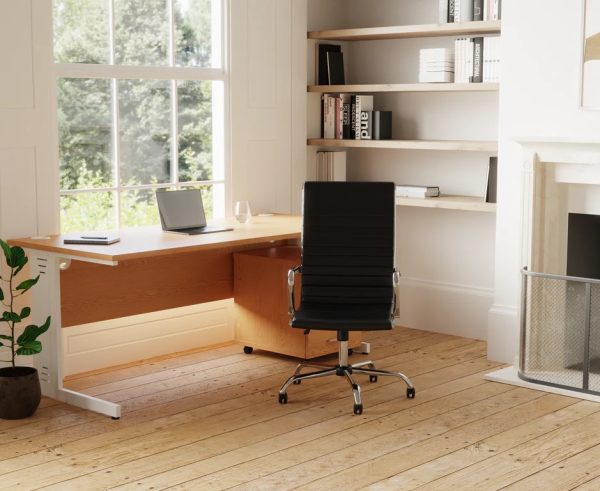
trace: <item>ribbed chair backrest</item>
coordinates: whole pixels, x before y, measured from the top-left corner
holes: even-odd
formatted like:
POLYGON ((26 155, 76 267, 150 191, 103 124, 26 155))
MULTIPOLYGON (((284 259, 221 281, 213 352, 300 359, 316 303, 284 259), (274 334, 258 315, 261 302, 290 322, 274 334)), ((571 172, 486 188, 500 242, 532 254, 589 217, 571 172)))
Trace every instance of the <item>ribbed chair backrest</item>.
POLYGON ((306 182, 304 186, 302 245, 302 304, 389 304, 393 296, 393 284, 395 224, 395 184, 390 182, 306 182))

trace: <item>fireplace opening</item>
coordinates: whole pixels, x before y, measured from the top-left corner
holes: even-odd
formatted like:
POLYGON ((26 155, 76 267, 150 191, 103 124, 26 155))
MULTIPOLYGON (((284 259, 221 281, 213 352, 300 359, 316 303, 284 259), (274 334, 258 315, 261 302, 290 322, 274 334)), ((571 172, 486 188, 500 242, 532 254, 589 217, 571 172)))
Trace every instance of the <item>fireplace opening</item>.
POLYGON ((576 213, 568 213, 567 263, 566 274, 570 276, 586 278, 600 279, 600 215, 576 213))

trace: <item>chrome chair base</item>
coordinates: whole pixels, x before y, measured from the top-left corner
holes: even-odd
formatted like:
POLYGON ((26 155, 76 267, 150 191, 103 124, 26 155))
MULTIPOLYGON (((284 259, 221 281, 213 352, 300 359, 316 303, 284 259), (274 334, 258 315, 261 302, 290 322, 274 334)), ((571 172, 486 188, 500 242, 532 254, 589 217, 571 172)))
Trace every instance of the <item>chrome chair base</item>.
POLYGON ((374 364, 370 360, 348 365, 348 341, 339 341, 339 363, 335 366, 312 363, 300 363, 296 368, 293 375, 286 380, 279 391, 278 402, 285 405, 288 401, 287 389, 293 384, 300 384, 302 380, 306 380, 316 378, 332 375, 344 377, 350 385, 352 390, 354 401, 353 413, 357 415, 363 414, 363 407, 360 387, 355 381, 352 375, 356 373, 369 375, 369 382, 377 382, 378 376, 390 376, 398 378, 405 382, 407 386, 407 398, 414 398, 416 393, 413 384, 407 376, 400 372, 395 372, 376 369, 374 364), (312 368, 317 370, 307 373, 301 373, 304 368, 312 368))

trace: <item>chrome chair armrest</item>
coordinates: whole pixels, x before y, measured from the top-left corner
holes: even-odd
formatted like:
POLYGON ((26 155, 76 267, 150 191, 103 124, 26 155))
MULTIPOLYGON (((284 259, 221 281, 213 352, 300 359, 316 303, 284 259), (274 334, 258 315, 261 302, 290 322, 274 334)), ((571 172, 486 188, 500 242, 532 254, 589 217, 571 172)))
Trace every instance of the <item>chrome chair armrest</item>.
POLYGON ((400 273, 394 269, 393 275, 392 273, 394 293, 392 309, 391 315, 392 319, 400 315, 399 296, 399 283, 400 273))
POLYGON ((296 267, 289 269, 288 272, 287 282, 288 286, 288 313, 291 318, 295 313, 295 300, 294 295, 295 277, 296 273, 301 272, 301 266, 296 266, 296 267))

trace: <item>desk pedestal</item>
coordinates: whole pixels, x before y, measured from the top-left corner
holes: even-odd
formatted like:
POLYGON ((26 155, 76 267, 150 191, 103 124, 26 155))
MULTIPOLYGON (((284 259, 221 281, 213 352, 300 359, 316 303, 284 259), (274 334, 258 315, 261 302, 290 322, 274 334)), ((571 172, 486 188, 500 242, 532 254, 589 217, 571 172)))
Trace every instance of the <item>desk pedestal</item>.
MULTIPOLYGON (((287 270, 300 264, 300 249, 296 247, 275 247, 234 253, 234 295, 236 311, 236 339, 247 346, 305 359, 308 359, 337 352, 338 348, 335 331, 312 330, 306 336, 303 330, 289 327, 287 292, 287 270)), ((351 332, 349 346, 358 346, 361 341, 361 332, 351 332)), ((295 281, 298 289, 295 296, 298 303, 299 298, 299 277, 295 281)))

